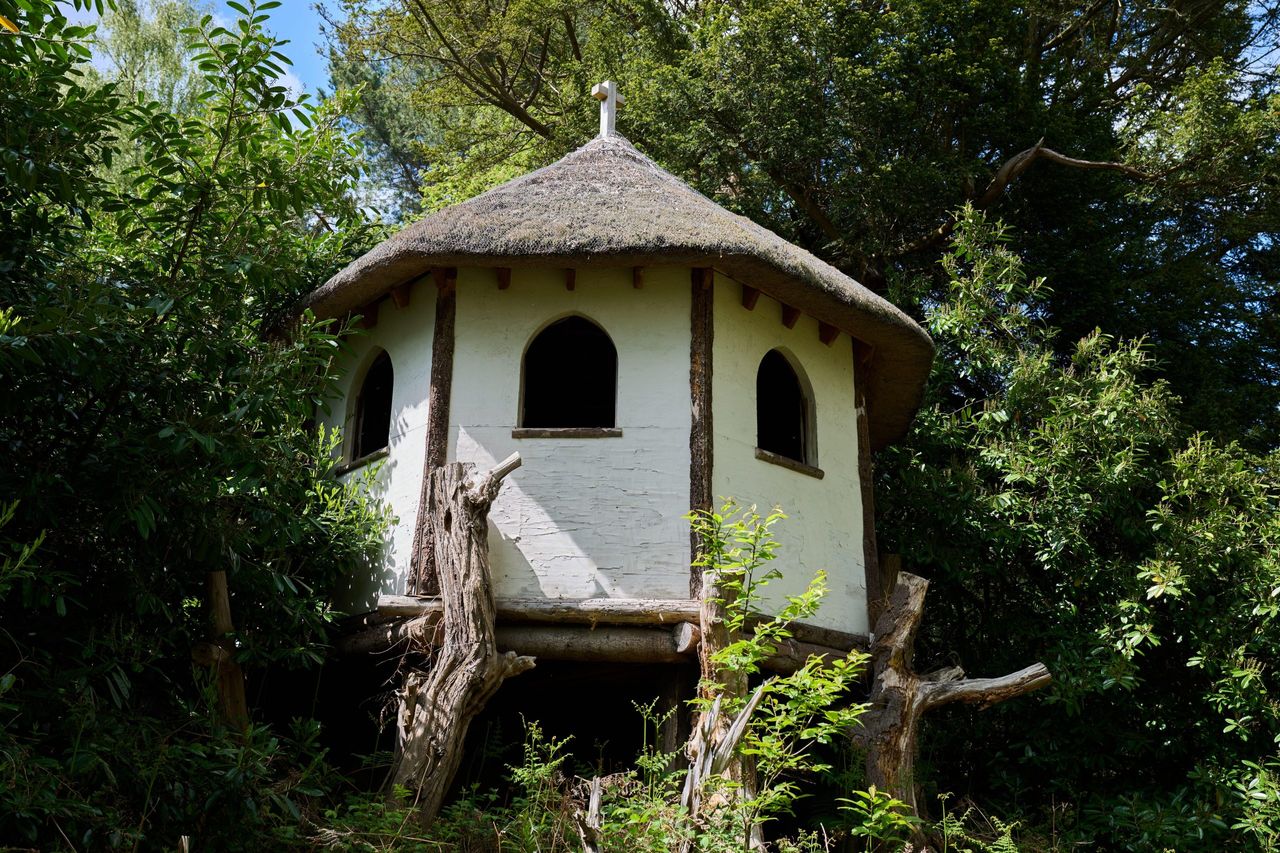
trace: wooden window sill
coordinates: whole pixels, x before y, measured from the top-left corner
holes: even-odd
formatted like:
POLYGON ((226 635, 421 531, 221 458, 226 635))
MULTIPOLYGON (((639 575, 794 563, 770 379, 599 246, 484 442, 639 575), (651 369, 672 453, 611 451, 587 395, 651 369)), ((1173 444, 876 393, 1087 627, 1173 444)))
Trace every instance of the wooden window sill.
POLYGON ((823 469, 756 447, 755 452, 755 458, 817 479, 823 479, 825 475, 823 469))
POLYGON ((512 433, 512 438, 519 439, 579 439, 612 438, 622 437, 624 431, 620 428, 513 428, 512 433))
POLYGON ((389 447, 384 447, 356 459, 340 464, 333 469, 333 476, 339 477, 349 473, 370 464, 389 457, 389 447))

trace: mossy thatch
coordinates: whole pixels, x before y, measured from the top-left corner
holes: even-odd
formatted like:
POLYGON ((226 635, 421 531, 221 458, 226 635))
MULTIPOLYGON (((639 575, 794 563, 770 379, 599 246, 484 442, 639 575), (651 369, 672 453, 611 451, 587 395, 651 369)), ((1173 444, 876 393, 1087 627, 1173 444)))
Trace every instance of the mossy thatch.
POLYGON ((745 218, 725 210, 649 160, 621 136, 599 137, 553 164, 429 216, 401 231, 349 265, 308 297, 303 305, 323 317, 338 316, 359 308, 435 266, 640 266, 658 264, 711 266, 874 347, 867 396, 873 446, 880 447, 903 435, 918 405, 934 351, 928 334, 897 308, 825 262, 745 218))

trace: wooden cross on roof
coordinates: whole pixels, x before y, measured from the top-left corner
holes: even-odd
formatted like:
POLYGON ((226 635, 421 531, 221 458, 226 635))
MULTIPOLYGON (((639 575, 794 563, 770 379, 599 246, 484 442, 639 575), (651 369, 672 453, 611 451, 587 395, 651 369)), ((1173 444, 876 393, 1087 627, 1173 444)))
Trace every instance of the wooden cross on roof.
POLYGON ((616 110, 625 104, 625 98, 619 93, 617 82, 606 80, 594 86, 591 95, 601 102, 600 113, 600 137, 608 137, 615 134, 616 110))

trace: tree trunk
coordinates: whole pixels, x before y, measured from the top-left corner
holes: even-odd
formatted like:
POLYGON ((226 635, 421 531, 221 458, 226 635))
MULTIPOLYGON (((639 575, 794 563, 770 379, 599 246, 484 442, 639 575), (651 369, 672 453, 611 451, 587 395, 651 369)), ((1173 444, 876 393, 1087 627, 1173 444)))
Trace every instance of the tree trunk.
POLYGON ((498 652, 495 637, 495 608, 489 571, 487 513, 500 488, 502 480, 522 463, 518 454, 514 454, 484 476, 473 480, 473 466, 454 462, 431 471, 429 505, 435 561, 443 602, 443 638, 428 672, 408 675, 401 697, 399 721, 403 737, 393 783, 415 790, 420 819, 427 823, 436 816, 460 762, 465 736, 471 720, 480 712, 505 679, 534 667, 533 658, 498 652))
POLYGON ((914 775, 914 762, 921 716, 930 709, 955 701, 978 703, 984 708, 1050 684, 1051 674, 1041 662, 999 679, 965 679, 961 667, 948 667, 923 676, 915 674, 912 660, 914 639, 923 611, 928 580, 902 571, 898 576, 894 590, 876 624, 871 656, 873 680, 869 711, 861 717, 863 728, 858 737, 867 750, 866 764, 867 782, 908 804, 916 814, 921 814, 914 775))
POLYGON ((216 687, 220 716, 226 724, 242 732, 246 731, 250 722, 247 706, 243 671, 234 658, 234 643, 230 636, 234 629, 231 614, 226 572, 214 571, 207 576, 208 602, 213 638, 211 642, 198 645, 193 652, 193 659, 198 663, 215 667, 216 687))

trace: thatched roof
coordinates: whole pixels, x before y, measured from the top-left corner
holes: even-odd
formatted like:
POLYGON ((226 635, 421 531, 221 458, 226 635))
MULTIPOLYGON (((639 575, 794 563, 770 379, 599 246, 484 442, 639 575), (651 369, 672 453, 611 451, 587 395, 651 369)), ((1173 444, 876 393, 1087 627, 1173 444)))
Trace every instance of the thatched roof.
POLYGON ((359 258, 307 297, 305 305, 324 318, 353 311, 435 266, 639 266, 663 263, 712 266, 784 303, 835 326, 874 347, 867 396, 873 446, 880 447, 903 435, 917 409, 934 350, 928 334, 897 308, 825 262, 745 218, 725 210, 649 160, 622 137, 599 137, 553 164, 429 216, 408 227, 359 258))

